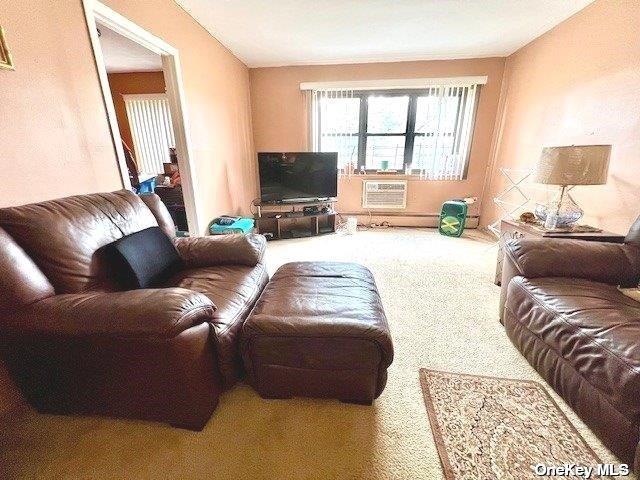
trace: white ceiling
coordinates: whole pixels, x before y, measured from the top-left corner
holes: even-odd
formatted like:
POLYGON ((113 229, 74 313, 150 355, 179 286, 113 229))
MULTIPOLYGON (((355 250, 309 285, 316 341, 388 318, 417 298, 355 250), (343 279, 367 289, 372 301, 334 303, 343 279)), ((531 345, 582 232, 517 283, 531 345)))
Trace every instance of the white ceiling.
POLYGON ((106 67, 108 73, 142 72, 162 70, 162 63, 161 56, 143 47, 129 39, 124 37, 103 25, 98 25, 100 36, 99 38, 106 67))
POLYGON ((465 58, 508 55, 586 6, 594 0, 273 0, 175 0, 249 67, 269 66, 465 58))

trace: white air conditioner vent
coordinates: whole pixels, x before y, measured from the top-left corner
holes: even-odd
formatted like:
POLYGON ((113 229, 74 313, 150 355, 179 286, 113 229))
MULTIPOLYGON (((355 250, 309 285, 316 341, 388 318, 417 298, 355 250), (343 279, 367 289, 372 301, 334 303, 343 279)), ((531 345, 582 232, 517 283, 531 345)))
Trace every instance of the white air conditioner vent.
POLYGON ((369 209, 406 209, 407 181, 363 181, 363 196, 362 207, 369 209))

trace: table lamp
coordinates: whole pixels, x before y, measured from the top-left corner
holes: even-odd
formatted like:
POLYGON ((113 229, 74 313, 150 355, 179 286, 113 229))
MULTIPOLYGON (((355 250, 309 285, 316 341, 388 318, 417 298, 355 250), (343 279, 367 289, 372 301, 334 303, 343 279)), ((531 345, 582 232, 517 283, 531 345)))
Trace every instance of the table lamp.
POLYGON ((537 205, 535 211, 536 217, 546 224, 548 214, 556 215, 555 227, 564 228, 570 227, 582 217, 584 212, 576 203, 569 193, 570 187, 578 185, 601 185, 606 183, 611 149, 611 145, 582 145, 578 146, 564 146, 543 148, 540 159, 534 171, 534 182, 550 185, 557 185, 561 187, 557 196, 546 205, 537 205))

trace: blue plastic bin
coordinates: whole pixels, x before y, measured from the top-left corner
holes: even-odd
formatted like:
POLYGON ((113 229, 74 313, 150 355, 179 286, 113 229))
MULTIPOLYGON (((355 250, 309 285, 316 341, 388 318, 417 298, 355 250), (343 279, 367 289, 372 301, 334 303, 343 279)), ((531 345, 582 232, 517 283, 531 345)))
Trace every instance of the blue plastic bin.
POLYGON ((242 234, 250 233, 254 226, 254 219, 250 218, 241 218, 230 225, 220 225, 216 223, 213 223, 210 228, 210 233, 216 235, 222 234, 237 233, 244 233, 242 234))
POLYGON ((139 185, 138 192, 139 194, 146 193, 154 193, 156 184, 156 179, 157 178, 153 177, 149 179, 142 182, 141 181, 139 185))

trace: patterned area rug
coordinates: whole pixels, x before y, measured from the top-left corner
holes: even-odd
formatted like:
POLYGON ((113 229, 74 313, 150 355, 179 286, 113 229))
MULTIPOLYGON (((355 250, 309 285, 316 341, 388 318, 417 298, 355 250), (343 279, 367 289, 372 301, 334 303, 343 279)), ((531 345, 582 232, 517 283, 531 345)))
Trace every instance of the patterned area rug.
MULTIPOLYGON (((517 479, 540 478, 534 471, 533 466, 539 464, 554 466, 573 464, 594 467, 594 474, 589 478, 602 478, 595 474, 595 466, 602 462, 586 443, 544 388, 537 382, 451 373, 420 369, 420 380, 432 430, 446 479, 450 480, 473 479, 517 479)), ((553 478, 576 478, 560 475, 553 478)))

